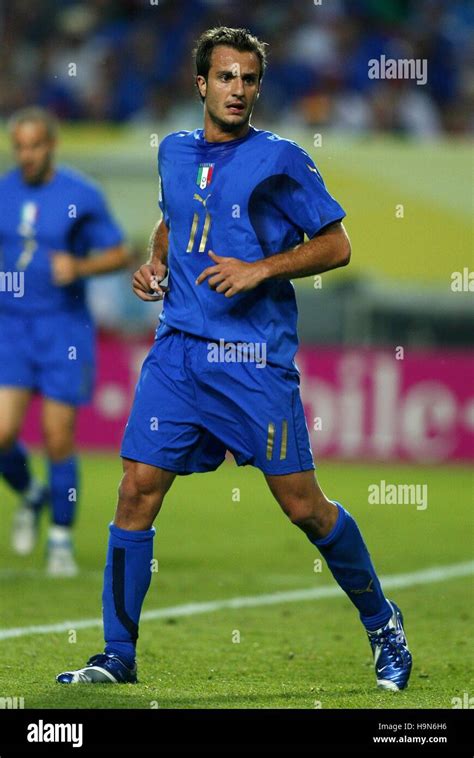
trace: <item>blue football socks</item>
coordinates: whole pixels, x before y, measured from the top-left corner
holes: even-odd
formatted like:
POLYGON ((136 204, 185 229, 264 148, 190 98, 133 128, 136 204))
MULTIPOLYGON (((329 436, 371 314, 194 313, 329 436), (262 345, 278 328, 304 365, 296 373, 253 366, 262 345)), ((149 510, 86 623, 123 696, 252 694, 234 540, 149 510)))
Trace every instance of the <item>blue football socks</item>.
POLYGON ((129 666, 133 665, 135 658, 135 648, 138 635, 138 628, 140 613, 145 596, 150 584, 155 528, 141 531, 128 531, 111 524, 106 564, 104 576, 103 605, 104 635, 106 644, 105 652, 117 655, 129 666))
POLYGON ((22 444, 17 442, 13 445, 11 449, 5 452, 0 452, 0 472, 8 483, 16 492, 21 493, 25 492, 31 483, 31 476, 28 457, 26 449, 22 444))
POLYGON ((358 527, 353 517, 341 504, 334 501, 339 509, 338 518, 331 532, 325 537, 321 539, 308 538, 319 550, 325 559, 336 581, 359 611, 360 620, 368 631, 372 631, 385 625, 391 617, 393 611, 384 595, 368 551, 358 527))
MULTIPOLYGON (((125 530, 111 524, 106 566, 104 575, 103 608, 105 652, 117 655, 130 667, 134 663, 140 613, 144 599, 150 585, 155 529, 136 531, 125 530)), ((392 609, 384 595, 367 549, 354 519, 340 504, 336 503, 339 510, 337 523, 325 538, 318 540, 310 539, 324 557, 335 579, 359 611, 361 621, 368 630, 374 630, 384 626, 392 615, 392 609)))
POLYGON ((59 526, 71 526, 75 520, 78 492, 78 468, 77 459, 74 455, 68 458, 59 462, 49 461, 49 470, 50 492, 52 511, 52 523, 59 526))

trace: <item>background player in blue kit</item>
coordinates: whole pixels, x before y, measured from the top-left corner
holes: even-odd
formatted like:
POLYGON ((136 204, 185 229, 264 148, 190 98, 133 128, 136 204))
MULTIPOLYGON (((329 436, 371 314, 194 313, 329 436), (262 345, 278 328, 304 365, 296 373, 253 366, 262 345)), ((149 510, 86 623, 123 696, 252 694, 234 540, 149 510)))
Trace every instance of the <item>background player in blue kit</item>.
POLYGON ((165 296, 165 304, 153 347, 143 366, 121 451, 124 469, 115 519, 111 525, 103 594, 105 653, 93 656, 84 668, 59 674, 59 683, 136 682, 135 650, 141 607, 150 582, 155 518, 176 475, 215 470, 230 450, 239 465, 251 464, 262 470, 271 491, 291 522, 299 527, 322 554, 337 582, 358 610, 373 650, 378 687, 394 690, 406 687, 412 666, 398 607, 385 597, 367 549, 353 517, 340 503, 327 499, 315 479, 313 459, 299 391, 299 374, 293 359, 297 348, 295 293, 289 279, 322 273, 350 262, 350 244, 341 221, 346 213, 328 192, 313 161, 297 144, 252 127, 249 122, 265 67, 265 46, 247 31, 222 27, 202 34, 195 50, 197 87, 204 104, 204 129, 171 134, 162 141, 159 152, 162 218, 150 239, 150 260, 134 276, 133 289, 143 301, 165 296), (167 288, 159 283, 169 274, 167 288))
POLYGON ((0 178, 0 267, 5 285, 0 292, 0 475, 22 498, 14 520, 12 544, 17 553, 26 555, 34 548, 40 511, 47 499, 51 502, 52 520, 48 540, 48 573, 57 576, 73 576, 78 569, 73 555, 71 534, 78 494, 78 468, 74 448, 74 429, 78 406, 90 402, 94 376, 94 328, 85 300, 85 277, 124 268, 128 257, 122 231, 111 216, 101 191, 86 177, 68 168, 54 166, 56 124, 50 113, 38 108, 28 108, 14 114, 10 122, 10 130, 17 167, 0 178), (42 419, 44 440, 49 463, 49 484, 43 486, 32 477, 27 450, 18 439, 31 396, 37 390, 43 397, 42 419), (90 251, 101 251, 89 258, 90 251))

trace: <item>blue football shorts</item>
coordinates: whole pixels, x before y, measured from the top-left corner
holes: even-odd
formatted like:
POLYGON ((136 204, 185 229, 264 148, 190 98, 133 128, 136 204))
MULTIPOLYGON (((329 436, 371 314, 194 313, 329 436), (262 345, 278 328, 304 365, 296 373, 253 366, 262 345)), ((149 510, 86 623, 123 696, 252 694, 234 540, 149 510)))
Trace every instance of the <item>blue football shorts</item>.
POLYGON ((26 317, 0 311, 0 386, 28 388, 48 398, 76 406, 89 403, 93 392, 95 363, 95 339, 93 322, 86 311, 40 314, 26 317))
POLYGON ((158 328, 155 341, 142 367, 129 419, 125 429, 121 450, 122 457, 183 474, 213 471, 223 462, 227 449, 232 453, 238 465, 253 465, 267 474, 285 474, 314 469, 314 465, 309 436, 299 392, 299 374, 296 368, 285 368, 267 364, 259 369, 256 362, 209 362, 209 340, 182 332, 162 323, 158 328))

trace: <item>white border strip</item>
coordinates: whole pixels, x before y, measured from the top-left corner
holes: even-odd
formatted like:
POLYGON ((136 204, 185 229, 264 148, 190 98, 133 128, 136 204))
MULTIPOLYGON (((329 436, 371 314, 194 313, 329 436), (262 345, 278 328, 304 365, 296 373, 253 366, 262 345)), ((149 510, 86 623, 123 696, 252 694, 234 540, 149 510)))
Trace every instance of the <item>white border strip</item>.
MULTIPOLYGON (((184 604, 142 612, 140 621, 143 622, 172 617, 186 617, 226 609, 252 608, 291 602, 307 601, 342 596, 343 592, 338 585, 311 588, 245 597, 237 597, 221 600, 184 604)), ((438 582, 468 576, 474 574, 474 561, 460 563, 430 568, 414 572, 379 577, 384 589, 397 589, 438 582)), ((69 620, 52 624, 21 627, 0 630, 0 641, 33 635, 66 632, 72 629, 76 630, 89 628, 102 627, 102 618, 69 620)))

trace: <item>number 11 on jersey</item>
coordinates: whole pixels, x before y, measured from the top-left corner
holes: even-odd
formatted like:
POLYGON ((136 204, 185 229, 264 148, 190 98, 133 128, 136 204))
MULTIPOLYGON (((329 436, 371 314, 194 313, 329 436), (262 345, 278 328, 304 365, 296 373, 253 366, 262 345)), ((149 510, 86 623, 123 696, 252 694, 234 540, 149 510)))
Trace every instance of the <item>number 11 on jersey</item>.
POLYGON ((37 242, 33 239, 27 239, 23 250, 18 259, 17 264, 17 270, 25 270, 30 263, 37 248, 37 242))
MULTIPOLYGON (((208 212, 206 211, 205 219, 201 237, 199 245, 198 252, 203 253, 205 252, 211 222, 211 218, 208 212)), ((199 214, 194 212, 190 235, 186 251, 188 253, 193 252, 197 230, 199 223, 199 214)))

